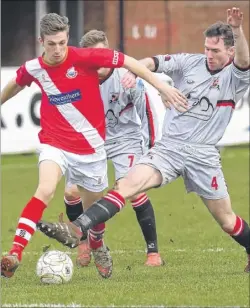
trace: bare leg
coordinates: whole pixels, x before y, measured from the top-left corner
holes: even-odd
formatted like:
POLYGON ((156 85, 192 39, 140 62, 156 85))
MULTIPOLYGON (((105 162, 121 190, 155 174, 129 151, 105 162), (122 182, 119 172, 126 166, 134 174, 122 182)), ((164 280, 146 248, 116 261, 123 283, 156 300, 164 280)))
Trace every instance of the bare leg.
POLYGON ((245 221, 234 213, 231 206, 230 197, 222 199, 216 200, 211 200, 202 198, 203 202, 204 202, 211 213, 216 220, 224 231, 230 235, 236 242, 245 248, 248 255, 248 263, 245 269, 246 272, 250 272, 250 231, 249 226, 246 221, 245 221))

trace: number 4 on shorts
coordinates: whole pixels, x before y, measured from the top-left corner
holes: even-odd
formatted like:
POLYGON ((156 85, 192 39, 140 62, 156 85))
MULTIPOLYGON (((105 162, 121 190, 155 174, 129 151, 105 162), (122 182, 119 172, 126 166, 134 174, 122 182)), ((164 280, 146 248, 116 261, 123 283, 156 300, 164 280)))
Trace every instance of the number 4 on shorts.
POLYGON ((213 188, 216 190, 218 190, 218 188, 217 179, 215 175, 212 179, 211 186, 213 188))

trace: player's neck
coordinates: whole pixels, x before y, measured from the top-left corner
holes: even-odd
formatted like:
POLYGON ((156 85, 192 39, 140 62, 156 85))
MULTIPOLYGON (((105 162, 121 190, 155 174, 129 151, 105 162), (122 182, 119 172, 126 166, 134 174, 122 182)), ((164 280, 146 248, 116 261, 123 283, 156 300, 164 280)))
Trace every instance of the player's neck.
POLYGON ((219 73, 221 71, 227 66, 232 63, 233 59, 230 58, 228 62, 222 67, 220 69, 212 70, 209 68, 207 61, 206 62, 206 67, 207 69, 210 73, 212 75, 219 73))
POLYGON ((42 54, 42 60, 46 65, 51 66, 57 66, 61 64, 66 60, 68 53, 68 47, 65 54, 65 55, 61 61, 56 63, 52 62, 47 58, 45 53, 42 54))
POLYGON ((110 69, 106 75, 104 76, 99 76, 99 83, 101 84, 107 80, 112 74, 114 70, 115 69, 110 69))

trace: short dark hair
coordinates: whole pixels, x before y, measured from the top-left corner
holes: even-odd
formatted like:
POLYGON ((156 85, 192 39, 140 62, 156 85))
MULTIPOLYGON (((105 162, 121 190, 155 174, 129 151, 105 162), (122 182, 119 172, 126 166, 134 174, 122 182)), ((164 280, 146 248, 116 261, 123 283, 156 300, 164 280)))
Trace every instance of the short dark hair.
POLYGON ((230 47, 234 46, 234 38, 232 30, 230 25, 225 23, 221 21, 219 21, 214 24, 208 27, 204 32, 205 37, 220 37, 223 39, 225 46, 230 47))

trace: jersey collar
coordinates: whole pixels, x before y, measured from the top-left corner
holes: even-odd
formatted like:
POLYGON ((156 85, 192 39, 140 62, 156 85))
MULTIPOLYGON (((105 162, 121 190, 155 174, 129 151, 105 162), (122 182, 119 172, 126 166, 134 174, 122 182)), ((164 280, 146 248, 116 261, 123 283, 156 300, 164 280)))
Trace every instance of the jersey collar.
POLYGON ((227 66, 231 64, 233 60, 231 58, 224 67, 220 69, 216 70, 210 70, 207 63, 207 59, 205 62, 206 62, 206 67, 208 71, 211 75, 214 75, 220 72, 221 71, 227 66))

